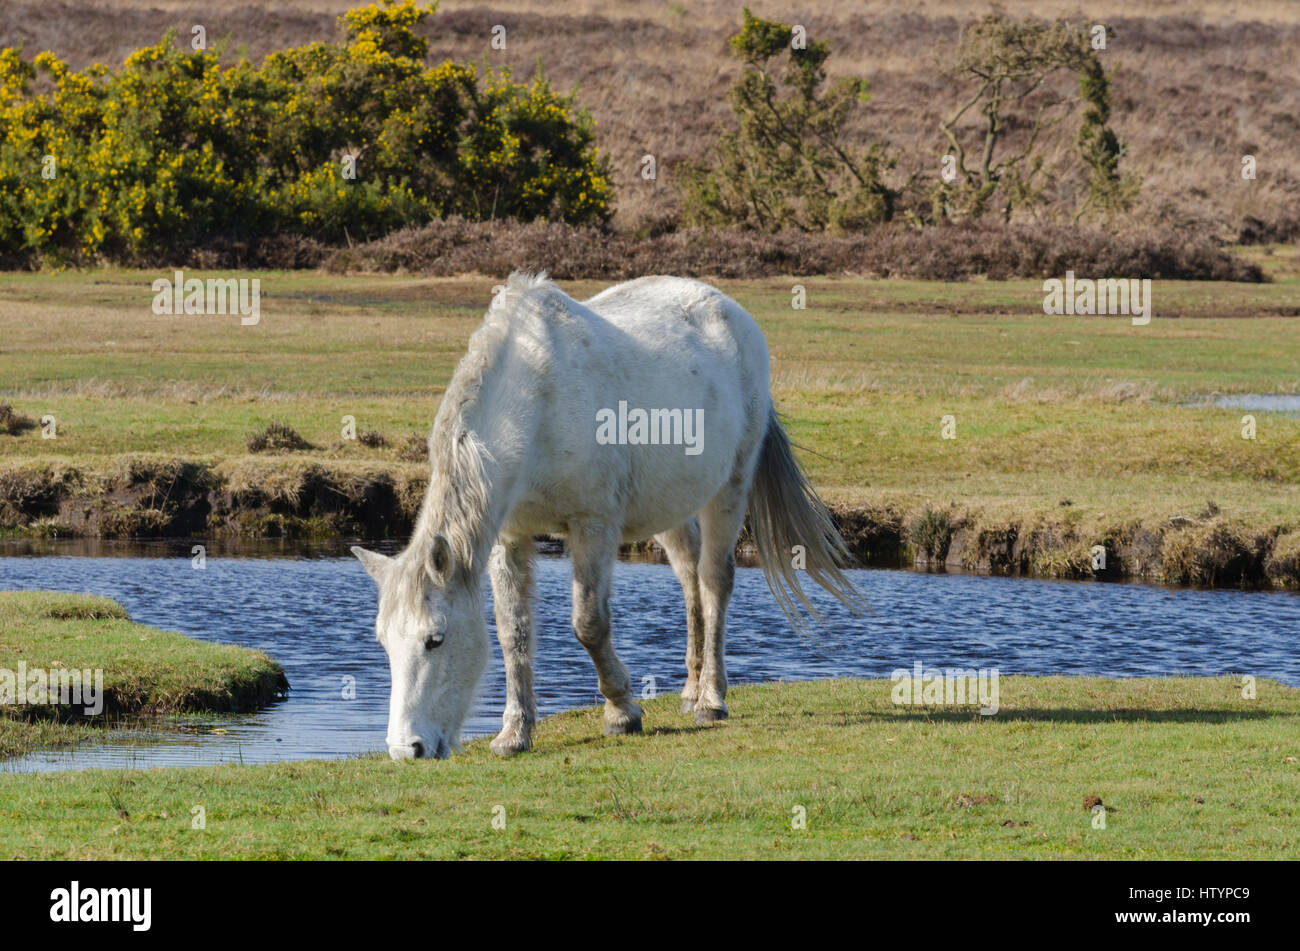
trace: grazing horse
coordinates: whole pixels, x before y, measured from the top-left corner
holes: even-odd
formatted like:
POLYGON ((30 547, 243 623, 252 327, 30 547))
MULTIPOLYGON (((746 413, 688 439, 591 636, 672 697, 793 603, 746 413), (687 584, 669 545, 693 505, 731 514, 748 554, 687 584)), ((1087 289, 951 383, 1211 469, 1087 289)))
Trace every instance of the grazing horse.
POLYGON ((712 286, 684 278, 648 277, 617 285, 582 303, 568 297, 544 276, 515 274, 499 289, 443 397, 429 440, 431 478, 409 545, 395 557, 352 548, 380 589, 376 632, 388 655, 392 679, 387 743, 392 758, 447 757, 457 741, 490 653, 481 600, 482 574, 489 572, 508 689, 502 728, 490 749, 505 756, 529 749, 537 715, 533 689, 532 538, 537 534, 564 536, 572 559, 572 625, 596 666, 606 735, 641 731, 642 713, 610 638, 611 573, 621 543, 656 538, 684 590, 687 622, 686 671, 682 708, 701 723, 726 718, 725 619, 734 577, 734 549, 747 514, 767 583, 796 630, 803 624, 795 602, 819 617, 799 585, 799 570, 856 612, 864 608, 859 594, 841 572, 850 556, 822 503, 801 473, 770 399, 768 349, 756 321, 740 306, 712 286))

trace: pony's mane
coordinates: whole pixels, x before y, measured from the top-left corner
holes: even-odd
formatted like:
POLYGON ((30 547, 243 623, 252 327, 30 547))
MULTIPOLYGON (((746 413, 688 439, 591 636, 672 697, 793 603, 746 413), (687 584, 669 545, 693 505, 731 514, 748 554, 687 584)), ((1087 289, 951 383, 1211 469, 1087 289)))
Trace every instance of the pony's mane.
POLYGON ((560 293, 544 271, 533 274, 515 271, 496 292, 481 324, 471 336, 466 354, 462 357, 443 396, 428 442, 431 469, 429 483, 409 547, 423 557, 436 534, 442 534, 448 541, 457 567, 470 575, 494 542, 486 516, 491 494, 491 469, 495 462, 479 435, 468 425, 467 416, 477 403, 485 376, 495 365, 511 329, 511 315, 522 307, 541 304, 552 294, 560 293))

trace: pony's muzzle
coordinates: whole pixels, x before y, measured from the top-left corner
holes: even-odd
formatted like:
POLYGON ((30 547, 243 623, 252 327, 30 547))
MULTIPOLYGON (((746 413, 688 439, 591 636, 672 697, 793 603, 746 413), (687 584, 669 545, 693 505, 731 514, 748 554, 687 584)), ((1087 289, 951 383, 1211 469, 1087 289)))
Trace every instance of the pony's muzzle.
POLYGON ((388 748, 391 758, 396 761, 425 758, 428 752, 428 747, 421 741, 418 740, 399 744, 390 744, 388 748))
POLYGON ((431 744, 420 740, 414 740, 409 742, 389 745, 390 757, 396 761, 427 758, 444 759, 449 757, 451 747, 444 737, 438 736, 431 744))

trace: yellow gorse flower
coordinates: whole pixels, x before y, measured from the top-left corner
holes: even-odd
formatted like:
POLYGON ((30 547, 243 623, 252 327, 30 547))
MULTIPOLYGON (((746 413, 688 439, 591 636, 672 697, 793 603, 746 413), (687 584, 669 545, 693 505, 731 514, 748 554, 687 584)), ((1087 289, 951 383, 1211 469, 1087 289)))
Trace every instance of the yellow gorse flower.
POLYGON ((387 0, 352 9, 341 17, 346 40, 341 44, 315 43, 269 55, 259 66, 243 61, 223 66, 217 51, 178 49, 173 36, 132 53, 116 71, 97 65, 77 73, 48 51, 26 62, 16 49, 0 51, 0 251, 125 259, 185 246, 218 233, 249 236, 290 230, 323 238, 377 236, 396 227, 446 214, 593 221, 607 217, 612 188, 593 141, 593 123, 539 76, 525 86, 505 72, 481 74, 473 64, 424 64, 428 44, 413 31, 433 11, 410 0, 387 0), (33 92, 38 73, 50 78, 48 91, 33 92))

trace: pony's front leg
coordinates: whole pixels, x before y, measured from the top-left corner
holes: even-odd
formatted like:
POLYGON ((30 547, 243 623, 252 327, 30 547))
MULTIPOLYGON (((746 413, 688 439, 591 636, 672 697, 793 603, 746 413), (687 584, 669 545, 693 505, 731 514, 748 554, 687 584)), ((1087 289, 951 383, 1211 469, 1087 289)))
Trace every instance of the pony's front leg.
POLYGON ((604 716, 604 734, 609 735, 641 732, 643 711, 632 699, 629 672, 616 655, 611 641, 609 600, 612 586, 612 573, 618 547, 618 534, 608 526, 596 523, 586 523, 581 525, 571 525, 569 539, 573 565, 573 625, 576 636, 590 654, 597 671, 599 688, 606 701, 604 716))
POLYGON ((515 540, 501 539, 493 550, 488 564, 493 594, 498 639, 501 647, 506 677, 506 702, 501 733, 490 743, 491 750, 498 755, 512 755, 529 749, 537 715, 533 686, 532 666, 535 641, 530 603, 531 598, 532 548, 530 537, 515 540))

